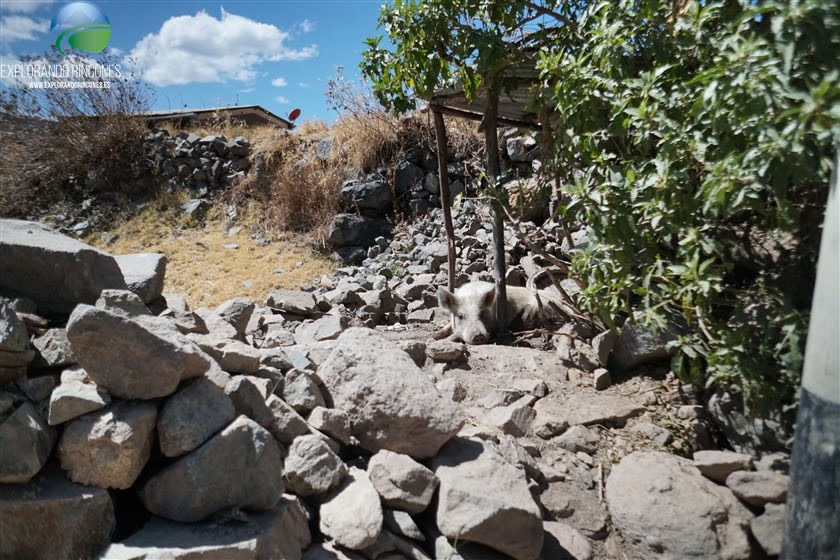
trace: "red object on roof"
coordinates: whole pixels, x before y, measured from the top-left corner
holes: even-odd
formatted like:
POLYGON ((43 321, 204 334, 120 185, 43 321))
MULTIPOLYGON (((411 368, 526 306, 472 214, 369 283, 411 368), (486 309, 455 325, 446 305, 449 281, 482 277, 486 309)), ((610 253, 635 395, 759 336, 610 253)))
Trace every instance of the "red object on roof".
POLYGON ((300 108, 296 108, 290 113, 288 118, 290 121, 294 121, 300 116, 301 112, 300 108))

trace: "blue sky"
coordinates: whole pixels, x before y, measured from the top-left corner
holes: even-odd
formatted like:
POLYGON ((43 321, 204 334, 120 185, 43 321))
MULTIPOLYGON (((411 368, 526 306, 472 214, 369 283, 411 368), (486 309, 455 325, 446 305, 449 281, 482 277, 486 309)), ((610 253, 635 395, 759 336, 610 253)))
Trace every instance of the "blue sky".
MULTIPOLYGON (((332 121, 336 114, 328 111, 323 93, 337 66, 343 66, 346 78, 357 77, 364 39, 377 33, 376 24, 382 0, 236 1, 219 2, 154 0, 150 1, 103 0, 95 3, 107 14, 111 24, 111 38, 108 47, 121 56, 131 56, 137 60, 147 80, 157 92, 153 109, 195 108, 257 104, 285 118, 294 108, 301 108, 301 120, 316 118, 332 121)), ((50 20, 66 2, 43 0, 0 0, 0 63, 11 63, 23 55, 37 55, 51 48, 58 34, 49 31, 50 20)), ((1 86, 10 87, 7 80, 1 86)))

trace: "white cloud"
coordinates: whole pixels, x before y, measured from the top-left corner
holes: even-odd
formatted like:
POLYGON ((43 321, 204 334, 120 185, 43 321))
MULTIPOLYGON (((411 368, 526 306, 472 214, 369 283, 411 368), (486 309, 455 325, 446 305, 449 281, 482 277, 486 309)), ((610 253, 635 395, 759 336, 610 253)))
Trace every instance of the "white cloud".
POLYGON ((0 10, 9 12, 24 13, 33 13, 43 6, 49 5, 55 3, 57 0, 9 0, 0 3, 0 10))
POLYGON ((44 19, 36 19, 26 16, 13 15, 0 17, 0 37, 7 43, 18 40, 32 40, 36 38, 38 34, 44 33, 49 30, 50 24, 48 20, 44 19))
POLYGON ((272 86, 279 87, 284 87, 288 85, 288 83, 286 79, 282 77, 278 77, 271 82, 272 86))
POLYGON ((305 18, 299 25, 301 32, 305 34, 309 33, 313 31, 315 27, 315 23, 305 18))
POLYGON ((280 104, 284 104, 283 105, 291 103, 289 102, 291 101, 287 98, 283 96, 279 96, 274 99, 280 104))
POLYGON ((227 80, 248 81, 257 77, 256 65, 266 61, 304 60, 318 55, 317 45, 296 49, 286 46, 290 34, 279 29, 275 26, 232 14, 222 9, 219 20, 201 10, 194 16, 185 15, 173 17, 165 21, 158 32, 147 35, 136 44, 128 56, 143 69, 145 81, 158 86, 177 85, 195 82, 219 82, 227 80))
POLYGON ((310 87, 310 84, 306 82, 299 82, 298 85, 301 88, 306 88, 310 87))

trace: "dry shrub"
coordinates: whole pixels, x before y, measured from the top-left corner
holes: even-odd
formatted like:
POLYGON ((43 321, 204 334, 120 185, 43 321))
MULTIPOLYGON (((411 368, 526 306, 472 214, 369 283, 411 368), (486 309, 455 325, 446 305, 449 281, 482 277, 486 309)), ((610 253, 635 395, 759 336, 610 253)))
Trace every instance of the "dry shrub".
MULTIPOLYGON (((310 232, 322 237, 330 220, 340 209, 340 189, 345 180, 363 177, 372 173, 381 173, 386 180, 392 181, 394 169, 409 150, 418 147, 432 154, 436 148, 430 114, 419 112, 399 116, 382 108, 362 83, 346 81, 339 66, 325 93, 329 107, 340 113, 332 127, 321 121, 304 121, 295 131, 282 133, 254 149, 254 166, 247 178, 228 192, 229 202, 241 206, 254 199, 262 204, 265 223, 279 229, 310 232), (323 149, 326 142, 330 144, 329 155, 318 154, 319 144, 323 149)), ((475 122, 447 117, 450 155, 456 154, 460 156, 480 154, 480 148, 483 144, 475 122)))
MULTIPOLYGON (((142 84, 125 71, 120 77, 104 76, 80 78, 79 81, 109 83, 110 88, 48 89, 28 89, 25 84, 4 91, 3 100, 4 115, 0 122, 0 166, 4 171, 0 192, 0 206, 4 215, 27 216, 47 201, 76 200, 92 191, 121 193, 136 187, 137 179, 147 173, 150 168, 145 156, 143 141, 146 130, 145 120, 136 115, 148 109, 152 93, 142 84)), ((66 66, 78 64, 90 67, 116 65, 115 59, 105 53, 95 59, 75 57, 62 58, 52 52, 41 57, 25 59, 23 63, 35 65, 66 66)))

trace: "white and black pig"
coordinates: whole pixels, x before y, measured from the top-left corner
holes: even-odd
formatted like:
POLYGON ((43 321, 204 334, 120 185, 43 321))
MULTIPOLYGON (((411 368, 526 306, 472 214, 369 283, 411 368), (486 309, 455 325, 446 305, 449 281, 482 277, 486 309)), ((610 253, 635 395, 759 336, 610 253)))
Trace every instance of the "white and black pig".
MULTIPOLYGON (((439 306, 448 310, 452 315, 450 323, 439 336, 474 344, 486 343, 499 326, 497 320, 495 304, 496 298, 496 289, 494 283, 475 281, 464 285, 452 292, 442 287, 438 291, 439 306)), ((536 291, 523 287, 507 286, 506 327, 514 331, 531 328, 542 320, 553 321, 562 321, 568 318, 563 304, 558 296, 545 290, 536 291)))

